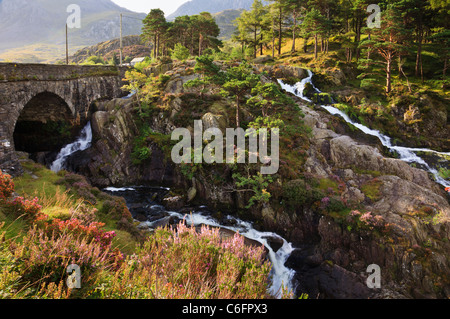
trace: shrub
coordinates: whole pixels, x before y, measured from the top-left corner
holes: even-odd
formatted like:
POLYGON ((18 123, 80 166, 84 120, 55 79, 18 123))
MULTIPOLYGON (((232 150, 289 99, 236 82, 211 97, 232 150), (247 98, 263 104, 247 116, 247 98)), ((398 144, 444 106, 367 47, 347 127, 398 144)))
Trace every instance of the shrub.
POLYGON ((144 61, 138 63, 133 67, 136 69, 140 72, 143 73, 145 69, 149 67, 152 63, 152 59, 150 57, 146 57, 144 60, 144 61))
MULTIPOLYGON (((18 296, 19 286, 21 277, 15 268, 15 259, 13 255, 9 250, 6 243, 4 242, 5 238, 5 233, 0 233, 0 299, 16 299, 18 296)), ((0 223, 0 230, 4 226, 0 223)))
POLYGON ((283 194, 284 204, 291 208, 293 208, 309 206, 318 201, 320 201, 324 198, 324 194, 318 190, 313 188, 302 179, 290 181, 283 186, 283 194))
POLYGON ((119 197, 115 197, 111 196, 111 198, 107 200, 105 200, 101 209, 100 208, 100 213, 104 214, 115 220, 118 220, 125 219, 130 222, 132 222, 132 216, 127 206, 126 207, 126 202, 123 198, 119 197))
POLYGON ((24 282, 29 282, 29 285, 41 285, 45 283, 58 283, 66 278, 66 269, 71 264, 75 264, 80 267, 83 275, 82 279, 85 283, 94 272, 105 267, 112 267, 115 261, 114 256, 109 248, 103 249, 101 245, 94 240, 89 241, 87 237, 78 235, 73 232, 63 232, 60 236, 50 235, 44 230, 34 227, 27 232, 21 243, 11 242, 9 248, 18 262, 18 268, 24 282))
POLYGON ((387 223, 383 217, 379 215, 375 216, 370 212, 362 213, 357 210, 353 210, 349 215, 347 219, 350 222, 356 223, 360 228, 372 230, 380 230, 384 232, 388 232, 391 225, 387 223))
POLYGON ((93 222, 88 225, 84 225, 80 220, 76 219, 72 219, 67 221, 63 221, 56 219, 50 224, 46 224, 45 231, 50 235, 59 236, 68 233, 79 237, 84 238, 89 242, 94 241, 100 244, 101 248, 104 250, 110 247, 113 239, 116 235, 114 231, 106 232, 101 228, 105 226, 105 223, 93 222))
POLYGON ((227 240, 222 240, 218 229, 213 230, 204 226, 199 232, 193 227, 188 227, 182 222, 176 230, 158 229, 153 236, 149 238, 136 255, 129 256, 117 272, 105 272, 99 277, 91 294, 95 298, 109 298, 154 299, 158 298, 179 299, 227 299, 234 298, 243 299, 248 298, 255 299, 267 297, 267 281, 270 270, 270 264, 264 260, 264 249, 244 246, 244 238, 238 234, 227 240))
POLYGON ((13 212, 16 216, 22 216, 26 219, 32 221, 37 221, 47 218, 42 212, 42 207, 39 203, 39 199, 35 198, 32 200, 28 200, 22 197, 18 197, 8 203, 8 206, 13 212))
POLYGON ((14 191, 14 183, 10 175, 6 174, 4 174, 0 169, 0 202, 4 201, 11 196, 14 191))

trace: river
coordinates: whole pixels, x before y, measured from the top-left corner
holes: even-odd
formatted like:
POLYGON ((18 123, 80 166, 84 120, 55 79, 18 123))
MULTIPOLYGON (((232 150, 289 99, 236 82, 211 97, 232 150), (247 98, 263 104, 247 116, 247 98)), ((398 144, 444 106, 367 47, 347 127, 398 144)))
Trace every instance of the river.
MULTIPOLYGON (((342 117, 346 122, 351 124, 364 133, 376 137, 381 141, 382 145, 389 149, 394 154, 398 154, 399 159, 404 161, 410 164, 414 164, 430 173, 434 178, 436 182, 445 188, 450 187, 450 182, 439 175, 439 167, 450 169, 450 152, 438 152, 434 150, 425 148, 415 148, 393 145, 392 138, 378 131, 361 124, 354 121, 346 114, 342 111, 331 105, 319 105, 328 112, 333 115, 342 117), (422 155, 423 152, 426 156, 422 155)), ((317 93, 323 93, 314 86, 312 79, 314 75, 312 71, 308 69, 308 77, 293 85, 289 85, 280 80, 277 81, 285 91, 291 93, 308 102, 312 102, 309 98, 304 95, 304 90, 307 83, 311 84, 314 89, 317 93)))

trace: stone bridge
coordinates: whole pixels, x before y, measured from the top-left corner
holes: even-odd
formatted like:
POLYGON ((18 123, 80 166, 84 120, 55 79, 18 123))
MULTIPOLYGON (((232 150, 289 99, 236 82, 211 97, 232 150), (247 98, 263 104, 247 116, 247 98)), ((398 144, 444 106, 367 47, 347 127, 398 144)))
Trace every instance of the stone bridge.
POLYGON ((21 170, 16 151, 23 151, 28 153, 53 152, 73 140, 90 118, 94 102, 98 100, 116 98, 125 95, 121 89, 126 68, 121 68, 109 66, 86 66, 30 64, 0 63, 0 169, 12 175, 20 174, 21 170))

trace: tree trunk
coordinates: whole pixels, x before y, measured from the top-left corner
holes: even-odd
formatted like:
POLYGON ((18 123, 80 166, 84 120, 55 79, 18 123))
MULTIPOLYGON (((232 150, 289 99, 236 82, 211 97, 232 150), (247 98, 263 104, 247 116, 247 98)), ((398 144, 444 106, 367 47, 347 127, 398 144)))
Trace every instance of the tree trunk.
POLYGON ((291 48, 292 53, 295 53, 296 51, 296 33, 297 17, 295 11, 294 13, 294 17, 293 34, 293 39, 292 50, 291 48))
POLYGON ((236 127, 239 128, 240 126, 240 109, 239 96, 237 96, 236 101, 236 127))
POLYGON ((263 42, 264 38, 263 40, 263 34, 261 29, 261 35, 260 42, 261 40, 260 45, 260 55, 263 55, 264 54, 263 49, 263 42))
POLYGON ((444 61, 443 76, 444 81, 446 77, 447 64, 448 62, 448 57, 445 57, 444 61))
MULTIPOLYGON (((359 44, 361 40, 361 31, 362 19, 358 17, 357 19, 356 17, 356 21, 355 30, 356 32, 355 41, 358 45, 359 44)), ((360 49, 358 48, 355 49, 356 57, 357 61, 359 60, 360 56, 360 49)))
POLYGON ((279 24, 279 39, 278 54, 281 55, 282 47, 282 8, 280 5, 280 9, 279 24))
POLYGON ((318 36, 316 33, 314 37, 315 39, 315 43, 314 50, 315 60, 317 60, 318 56, 318 36))
POLYGON ((423 14, 419 13, 419 18, 417 24, 417 40, 418 44, 416 60, 415 71, 415 76, 419 78, 420 67, 421 69, 422 57, 422 45, 424 32, 422 22, 422 15, 423 14))
POLYGON ((388 95, 391 91, 392 84, 391 83, 391 71, 392 57, 390 52, 387 60, 386 75, 386 92, 388 95))
POLYGON ((308 38, 304 38, 304 44, 303 49, 304 53, 307 53, 308 47, 308 38))
POLYGON ((203 38, 202 32, 201 34, 200 32, 199 39, 199 56, 203 55, 202 54, 203 38))
POLYGON ((273 35, 272 40, 272 58, 276 57, 275 56, 275 38, 273 35))
POLYGON ((257 29, 255 26, 254 33, 254 58, 258 57, 257 56, 258 45, 257 40, 257 29))
POLYGON ((154 39, 154 43, 153 54, 153 58, 156 59, 157 57, 157 36, 155 33, 154 39))
POLYGON ((159 57, 160 51, 160 35, 158 35, 157 40, 157 57, 159 57))
POLYGON ((275 19, 273 19, 272 32, 272 58, 276 57, 275 56, 275 19))

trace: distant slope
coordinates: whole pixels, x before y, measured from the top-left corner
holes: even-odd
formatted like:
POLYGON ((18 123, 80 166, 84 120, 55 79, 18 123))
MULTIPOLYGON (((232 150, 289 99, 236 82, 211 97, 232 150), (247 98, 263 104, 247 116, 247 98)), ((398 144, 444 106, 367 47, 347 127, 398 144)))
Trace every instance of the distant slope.
POLYGON ((202 12, 219 13, 219 12, 231 9, 244 9, 249 10, 254 0, 192 0, 182 5, 172 14, 167 17, 168 20, 172 20, 179 16, 188 15, 194 15, 198 14, 202 12))
MULTIPOLYGON (((64 46, 65 42, 65 26, 67 18, 70 14, 66 12, 68 6, 74 2, 81 7, 81 29, 69 29, 69 43, 71 49, 93 44, 119 37, 120 32, 119 23, 119 16, 121 12, 140 19, 145 18, 145 14, 139 14, 120 7, 109 0, 57 0, 0 0, 0 53, 14 48, 16 52, 21 52, 18 48, 28 47, 24 52, 33 47, 33 53, 40 60, 46 60, 48 53, 45 47, 64 46), (39 56, 39 46, 43 46, 42 56, 39 56)), ((142 23, 136 19, 124 18, 123 23, 124 35, 130 35, 141 34, 142 23)), ((20 56, 14 59, 20 62, 20 56)))
MULTIPOLYGON (((86 47, 78 51, 73 55, 69 57, 69 62, 80 63, 84 61, 90 56, 94 55, 103 57, 107 60, 109 60, 116 54, 118 57, 120 53, 120 39, 115 39, 107 41, 88 47, 86 47)), ((127 36, 123 38, 123 53, 124 58, 129 57, 133 58, 150 56, 152 52, 151 47, 143 45, 140 36, 127 36)))
POLYGON ((229 9, 231 10, 227 10, 214 14, 217 23, 220 28, 221 32, 219 36, 219 38, 223 40, 227 40, 231 39, 231 37, 236 29, 236 26, 234 25, 234 21, 239 17, 244 10, 245 9, 229 9))

